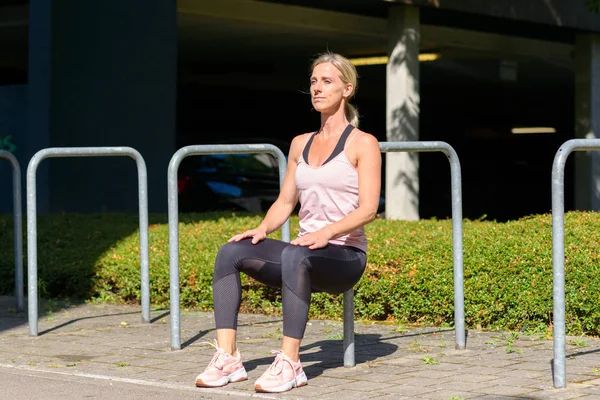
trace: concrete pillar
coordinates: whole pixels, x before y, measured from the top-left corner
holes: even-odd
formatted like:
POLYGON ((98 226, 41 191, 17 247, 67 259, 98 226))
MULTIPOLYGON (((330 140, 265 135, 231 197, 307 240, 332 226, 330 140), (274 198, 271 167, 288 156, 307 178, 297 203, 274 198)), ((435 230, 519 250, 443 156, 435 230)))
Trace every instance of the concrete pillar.
MULTIPOLYGON (((390 5, 388 13, 388 51, 389 61, 387 66, 386 111, 387 141, 414 141, 419 139, 419 123, 420 105, 419 82, 419 63, 420 21, 418 8, 411 6, 398 6, 390 5)), ((419 220, 419 187, 418 170, 419 166, 417 153, 386 153, 386 203, 385 216, 390 219, 419 220)))
MULTIPOLYGON (((575 62, 575 134, 577 138, 600 138, 600 34, 579 34, 576 39, 575 62)), ((575 152, 575 208, 579 210, 600 210, 600 152, 575 152)))
MULTIPOLYGON (((29 113, 30 133, 38 138, 32 141, 32 152, 44 147, 129 146, 139 150, 147 163, 149 207, 151 212, 167 211, 166 175, 169 159, 175 151, 176 81, 177 57, 177 0, 60 0, 30 0, 31 26, 29 113)), ((122 157, 104 157, 100 158, 52 159, 43 162, 50 167, 48 179, 37 182, 50 185, 49 212, 137 211, 138 207, 137 170, 134 160, 122 157)))

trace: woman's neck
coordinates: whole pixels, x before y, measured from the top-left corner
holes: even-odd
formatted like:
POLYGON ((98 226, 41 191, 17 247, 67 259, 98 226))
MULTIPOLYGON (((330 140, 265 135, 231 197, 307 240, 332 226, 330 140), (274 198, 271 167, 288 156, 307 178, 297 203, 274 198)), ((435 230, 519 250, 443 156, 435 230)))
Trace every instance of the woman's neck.
POLYGON ((345 116, 343 108, 333 114, 329 114, 321 113, 321 127, 318 133, 322 134, 324 139, 326 139, 332 136, 339 136, 348 125, 349 123, 345 116))

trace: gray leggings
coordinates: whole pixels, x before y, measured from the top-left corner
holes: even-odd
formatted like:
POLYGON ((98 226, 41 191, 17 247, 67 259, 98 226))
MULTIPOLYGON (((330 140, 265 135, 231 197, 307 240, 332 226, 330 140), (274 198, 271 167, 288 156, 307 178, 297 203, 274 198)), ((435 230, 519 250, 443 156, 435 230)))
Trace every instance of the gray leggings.
POLYGON ((339 294, 351 289, 360 279, 366 266, 366 253, 354 247, 330 244, 323 248, 311 250, 307 247, 293 245, 279 240, 267 239, 253 245, 249 238, 238 242, 227 243, 221 247, 216 258, 213 284, 214 314, 217 329, 236 329, 241 297, 240 271, 264 284, 282 289, 283 335, 299 339, 303 338, 308 317, 311 292, 323 292, 339 294))

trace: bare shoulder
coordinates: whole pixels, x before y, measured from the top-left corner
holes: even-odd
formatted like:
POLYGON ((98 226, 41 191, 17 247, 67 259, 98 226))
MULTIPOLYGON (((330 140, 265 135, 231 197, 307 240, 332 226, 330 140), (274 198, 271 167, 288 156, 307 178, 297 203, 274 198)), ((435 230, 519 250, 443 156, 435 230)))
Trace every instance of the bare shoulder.
POLYGON ((355 132, 355 137, 354 141, 360 146, 357 147, 368 146, 378 146, 378 142, 377 138, 373 135, 369 133, 356 129, 355 132))
POLYGON ((360 158, 367 157, 371 158, 374 157, 380 157, 379 143, 376 137, 369 133, 356 129, 352 132, 352 140, 347 149, 347 155, 352 164, 356 167, 360 158))
POLYGON ((312 132, 307 132, 309 133, 305 133, 297 135, 292 139, 292 146, 297 145, 303 145, 308 139, 312 132))
POLYGON ((301 134, 298 135, 293 138, 290 146, 289 157, 292 159, 296 160, 299 156, 306 142, 311 134, 310 131, 309 133, 305 133, 301 134))
POLYGON ((350 147, 353 152, 359 154, 365 151, 371 150, 375 148, 379 149, 379 143, 376 137, 369 133, 360 130, 356 128, 353 132, 354 137, 353 138, 350 147))

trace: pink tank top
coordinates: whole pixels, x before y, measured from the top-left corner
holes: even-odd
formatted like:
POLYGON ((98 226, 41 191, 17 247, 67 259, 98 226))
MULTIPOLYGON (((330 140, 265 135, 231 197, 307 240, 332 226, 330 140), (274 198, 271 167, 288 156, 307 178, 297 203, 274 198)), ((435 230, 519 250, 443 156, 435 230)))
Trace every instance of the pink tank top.
MULTIPOLYGON (((295 178, 297 188, 299 192, 299 199, 301 206, 299 213, 300 223, 300 229, 299 236, 316 231, 342 219, 358 207, 358 173, 345 154, 345 143, 348 136, 354 127, 349 125, 342 135, 334 152, 321 167, 313 167, 308 164, 308 151, 315 134, 310 137, 300 158, 297 166, 295 178)), ((333 244, 352 246, 367 251, 367 239, 364 232, 365 228, 361 227, 351 232, 328 241, 333 244)))

